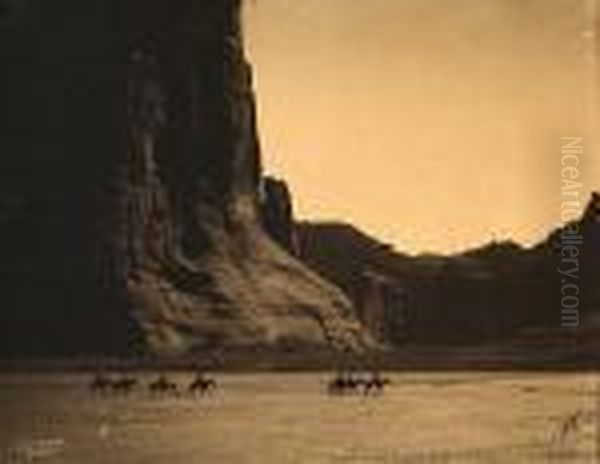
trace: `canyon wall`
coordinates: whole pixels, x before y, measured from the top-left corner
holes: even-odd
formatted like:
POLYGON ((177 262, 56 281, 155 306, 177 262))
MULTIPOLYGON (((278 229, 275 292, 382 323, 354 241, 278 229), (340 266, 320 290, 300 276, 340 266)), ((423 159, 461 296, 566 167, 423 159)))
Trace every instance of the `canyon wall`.
POLYGON ((300 257, 316 271, 342 288, 355 304, 360 319, 381 341, 400 346, 406 344, 468 344, 491 343, 520 339, 519 343, 544 346, 562 344, 563 348, 590 349, 600 329, 600 294, 598 283, 600 276, 600 194, 593 193, 581 218, 553 231, 544 241, 529 249, 512 242, 491 243, 480 248, 449 256, 431 255, 410 256, 397 251, 349 225, 337 223, 299 223, 297 227, 300 257), (574 243, 577 250, 565 250, 566 246, 574 243), (575 262, 566 261, 574 252, 576 256, 575 262), (561 274, 560 270, 573 276, 561 274))
POLYGON ((5 303, 1 318, 1 352, 6 356, 93 353, 152 353, 161 355, 258 350, 361 351, 371 344, 345 295, 304 266, 264 231, 265 206, 261 204, 262 166, 250 65, 244 56, 239 0, 69 1, 55 3, 32 0, 3 13, 1 26, 2 54, 12 66, 9 75, 2 76, 2 90, 9 103, 3 110, 10 123, 3 127, 2 203, 1 286, 5 303))

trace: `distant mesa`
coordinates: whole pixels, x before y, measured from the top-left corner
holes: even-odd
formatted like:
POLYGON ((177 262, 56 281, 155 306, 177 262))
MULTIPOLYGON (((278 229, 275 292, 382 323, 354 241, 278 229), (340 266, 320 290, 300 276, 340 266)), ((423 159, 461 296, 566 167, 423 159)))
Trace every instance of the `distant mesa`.
POLYGON ((511 240, 507 240, 503 241, 493 241, 488 244, 481 247, 464 252, 463 255, 478 258, 495 258, 510 257, 525 251, 523 246, 511 240))
POLYGON ((349 225, 341 224, 303 222, 297 225, 301 258, 323 276, 340 286, 353 301, 360 319, 382 342, 397 346, 414 345, 505 343, 517 339, 534 328, 546 337, 546 343, 566 350, 577 342, 582 350, 591 349, 587 329, 592 321, 600 318, 600 289, 597 284, 600 273, 600 195, 594 192, 583 216, 575 224, 582 235, 579 260, 580 308, 581 324, 577 332, 583 341, 565 340, 561 331, 561 275, 556 271, 561 261, 561 238, 565 229, 561 228, 551 233, 545 241, 527 249, 512 241, 495 242, 454 255, 425 255, 412 257, 395 251, 349 225))

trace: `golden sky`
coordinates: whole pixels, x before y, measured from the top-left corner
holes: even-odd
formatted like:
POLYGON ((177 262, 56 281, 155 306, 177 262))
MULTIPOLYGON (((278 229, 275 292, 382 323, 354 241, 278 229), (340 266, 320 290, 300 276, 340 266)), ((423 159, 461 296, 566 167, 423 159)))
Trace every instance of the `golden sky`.
POLYGON ((598 35, 594 33, 594 0, 249 0, 245 9, 245 31, 249 58, 254 67, 261 141, 266 172, 285 178, 293 191, 296 214, 302 219, 347 221, 406 252, 454 252, 494 239, 512 239, 528 245, 544 237, 551 227, 560 223, 561 154, 562 136, 584 136, 582 197, 585 203, 590 190, 600 187, 600 165, 592 144, 593 102, 597 101, 595 65, 598 35))

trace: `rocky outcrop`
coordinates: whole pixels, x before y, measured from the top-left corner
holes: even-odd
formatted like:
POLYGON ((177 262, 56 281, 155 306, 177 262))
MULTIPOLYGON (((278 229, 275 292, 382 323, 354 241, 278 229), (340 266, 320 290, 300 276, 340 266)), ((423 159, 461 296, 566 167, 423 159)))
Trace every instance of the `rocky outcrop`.
POLYGON ((302 222, 297 224, 299 251, 301 259, 317 272, 340 287, 353 300, 359 318, 375 338, 382 342, 398 343, 406 338, 413 321, 412 309, 407 287, 408 282, 405 276, 411 273, 403 270, 411 268, 412 262, 411 258, 395 251, 389 246, 380 242, 350 225, 335 223, 314 223, 302 222))
POLYGON ((408 342, 425 344, 436 343, 481 343, 510 338, 530 329, 550 330, 565 343, 564 334, 577 336, 580 344, 582 334, 593 331, 595 338, 600 327, 600 293, 597 285, 600 267, 600 195, 593 194, 582 218, 551 233, 546 240, 532 248, 524 248, 512 242, 492 243, 480 248, 451 256, 409 256, 398 252, 348 225, 303 223, 298 225, 299 246, 301 258, 322 275, 339 285, 354 302, 363 323, 382 339, 397 344, 408 342), (579 304, 571 316, 575 323, 566 325, 563 303, 564 284, 570 282, 559 270, 575 272, 574 281, 578 288, 569 288, 567 294, 576 290, 579 304), (577 263, 565 263, 564 245, 577 244, 577 263))
MULTIPOLYGON (((26 10, 8 20, 1 32, 13 42, 2 50, 15 64, 9 98, 9 114, 16 115, 8 132, 17 142, 2 172, 6 188, 3 211, 2 288, 9 302, 1 320, 2 353, 54 354, 114 352, 128 354, 134 351, 173 355, 247 349, 281 349, 360 350, 370 343, 344 294, 293 258, 271 239, 263 228, 259 192, 262 175, 251 69, 244 57, 239 0, 182 0, 177 2, 129 0, 121 2, 70 2, 67 10, 39 1, 31 1, 26 10), (24 44, 33 45, 35 59, 26 63, 20 53, 24 44), (119 36, 114 29, 123 23, 123 12, 127 21, 119 36)), ((284 197, 274 194, 275 212, 287 214, 284 197)))
POLYGON ((108 0, 104 2, 72 1, 51 2, 33 0, 23 2, 11 1, 0 19, 0 59, 6 72, 0 73, 0 153, 0 294, 3 300, 0 315, 0 352, 5 356, 59 355, 93 352, 98 349, 121 352, 140 342, 135 322, 123 304, 125 285, 111 272, 119 265, 108 263, 115 255, 104 253, 113 229, 108 212, 113 210, 120 177, 126 165, 127 143, 126 87, 127 75, 123 58, 127 43, 122 29, 123 17, 122 2, 108 0))
POLYGON ((265 177, 262 185, 261 206, 262 220, 266 231, 273 239, 289 252, 294 255, 298 254, 292 199, 289 189, 285 181, 271 177, 265 177))

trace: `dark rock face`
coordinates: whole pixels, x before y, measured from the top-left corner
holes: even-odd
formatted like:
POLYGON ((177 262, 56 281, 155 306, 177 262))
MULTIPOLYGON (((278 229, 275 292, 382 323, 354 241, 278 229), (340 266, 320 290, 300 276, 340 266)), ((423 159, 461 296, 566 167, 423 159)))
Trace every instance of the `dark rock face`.
POLYGON ((546 273, 554 276, 561 281, 553 287, 549 287, 550 295, 559 301, 564 296, 563 292, 568 295, 574 295, 575 289, 563 289, 564 284, 574 284, 578 285, 579 313, 579 324, 583 330, 588 326, 600 327, 600 288, 598 284, 600 276, 600 193, 594 192, 580 220, 571 222, 553 232, 548 239, 534 248, 533 252, 537 255, 546 257, 546 273))
POLYGON ((2 76, 9 120, 4 139, 10 156, 2 158, 2 194, 1 287, 9 303, 0 320, 2 354, 131 353, 135 350, 166 354, 248 347, 308 347, 361 349, 368 342, 344 295, 287 254, 263 230, 258 191, 262 173, 250 66, 243 56, 239 0, 119 1, 62 2, 58 4, 32 0, 24 11, 2 22, 3 54, 13 66, 11 74, 2 76), (26 61, 25 46, 35 51, 26 61))
POLYGON ((0 113, 2 117, 0 147, 0 287, 3 305, 0 315, 0 351, 5 355, 69 354, 89 351, 100 346, 119 351, 124 348, 124 340, 138 341, 135 325, 122 304, 124 286, 111 282, 102 248, 111 226, 104 212, 111 209, 118 178, 126 160, 126 69, 124 57, 125 41, 120 3, 115 1, 93 2, 28 0, 8 2, 9 7, 0 19, 0 51, 4 72, 0 73, 0 113))
POLYGON ((270 177, 265 177, 263 184, 263 192, 261 205, 262 218, 265 229, 272 238, 289 252, 294 255, 297 254, 297 241, 291 194, 287 185, 284 181, 270 177))
POLYGON ((577 332, 577 337, 600 328, 600 294, 597 283, 600 275, 600 196, 594 194, 582 219, 556 231, 536 247, 525 249, 512 242, 496 243, 455 256, 406 256, 345 224, 298 224, 300 257, 322 275, 339 285, 354 302, 360 319, 380 339, 399 344, 409 341, 420 343, 478 343, 509 338, 532 328, 554 330, 554 336, 562 336, 566 333, 577 332), (573 264, 562 262, 564 245, 574 241, 580 243, 576 274, 579 291, 578 325, 573 329, 564 326, 562 307, 563 277, 557 269, 569 270, 573 264))
POLYGON ((399 343, 406 335, 412 321, 412 315, 409 310, 408 292, 401 281, 388 274, 381 273, 377 271, 368 270, 362 272, 362 276, 359 295, 360 299, 357 303, 359 318, 378 341, 399 343))
POLYGON ((413 299, 408 290, 409 282, 405 279, 403 270, 413 262, 408 256, 394 252, 392 248, 348 225, 331 223, 303 223, 297 224, 299 251, 301 259, 323 276, 343 289, 354 303, 359 318, 377 340, 397 343, 404 340, 413 324, 414 313, 411 304, 413 299))

